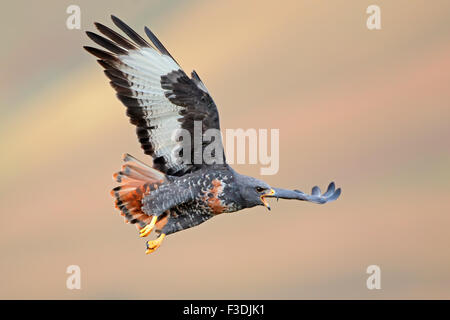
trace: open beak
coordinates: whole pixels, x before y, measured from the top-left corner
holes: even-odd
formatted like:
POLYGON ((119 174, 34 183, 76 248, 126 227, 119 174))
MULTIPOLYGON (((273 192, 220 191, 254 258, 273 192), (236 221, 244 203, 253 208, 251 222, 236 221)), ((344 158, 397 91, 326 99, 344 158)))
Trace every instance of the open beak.
POLYGON ((269 192, 264 194, 260 196, 260 198, 265 207, 270 211, 271 209, 269 204, 266 199, 266 197, 273 197, 275 195, 275 191, 274 189, 270 189, 269 192))

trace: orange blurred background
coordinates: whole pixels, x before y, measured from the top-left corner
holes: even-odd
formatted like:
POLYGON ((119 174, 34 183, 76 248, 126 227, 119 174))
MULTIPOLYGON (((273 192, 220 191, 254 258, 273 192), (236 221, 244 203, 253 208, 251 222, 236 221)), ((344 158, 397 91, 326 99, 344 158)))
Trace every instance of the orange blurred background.
POLYGON ((450 46, 449 1, 396 0, 296 1, 62 1, 28 2, 20 0, 12 2, 0 13, 2 26, 0 137, 1 157, 0 298, 7 299, 253 299, 338 299, 450 298, 450 147, 450 46), (112 26, 109 15, 114 13, 142 34, 145 24, 151 28, 188 73, 195 67, 219 107, 222 128, 280 128, 280 170, 276 176, 258 176, 260 165, 234 165, 239 172, 263 179, 274 186, 310 191, 315 184, 323 188, 333 179, 344 190, 340 200, 323 206, 293 201, 273 202, 270 214, 262 207, 217 217, 195 228, 169 236, 155 254, 145 256, 145 241, 139 238, 135 227, 124 224, 108 192, 114 185, 111 175, 121 167, 121 155, 126 152, 150 163, 141 150, 132 127, 96 61, 81 48, 92 43, 82 31, 93 30, 94 20, 112 26), (366 267, 375 264, 381 267, 381 290, 366 289, 366 267), (368 31, 366 8, 372 4, 380 5, 382 30, 368 31), (66 29, 67 7, 73 3, 81 6, 81 30, 66 29), (66 289, 66 268, 70 265, 81 266, 81 290, 66 289))

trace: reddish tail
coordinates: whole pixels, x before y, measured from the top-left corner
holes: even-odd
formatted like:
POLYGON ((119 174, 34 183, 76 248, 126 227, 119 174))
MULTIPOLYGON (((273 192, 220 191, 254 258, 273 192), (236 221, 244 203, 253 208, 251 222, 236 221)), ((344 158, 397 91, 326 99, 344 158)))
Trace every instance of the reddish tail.
POLYGON ((154 190, 166 180, 165 175, 157 170, 152 168, 128 154, 125 154, 123 158, 124 164, 121 171, 114 174, 113 177, 120 185, 111 191, 112 196, 116 199, 115 203, 117 208, 121 211, 121 215, 125 217, 125 222, 135 224, 139 230, 151 221, 152 216, 145 214, 142 210, 142 200, 144 196, 154 190))

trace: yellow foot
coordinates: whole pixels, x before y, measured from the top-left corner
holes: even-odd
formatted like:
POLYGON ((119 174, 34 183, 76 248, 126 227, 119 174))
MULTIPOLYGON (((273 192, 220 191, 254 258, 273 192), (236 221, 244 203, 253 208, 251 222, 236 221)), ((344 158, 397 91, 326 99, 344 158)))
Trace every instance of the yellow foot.
POLYGON ((165 236, 165 234, 163 233, 156 239, 151 241, 147 241, 147 249, 145 253, 148 254, 149 254, 155 251, 161 244, 165 236))
POLYGON ((149 235, 153 229, 156 223, 157 217, 155 216, 153 216, 151 222, 144 227, 144 228, 140 230, 140 237, 145 237, 149 235))

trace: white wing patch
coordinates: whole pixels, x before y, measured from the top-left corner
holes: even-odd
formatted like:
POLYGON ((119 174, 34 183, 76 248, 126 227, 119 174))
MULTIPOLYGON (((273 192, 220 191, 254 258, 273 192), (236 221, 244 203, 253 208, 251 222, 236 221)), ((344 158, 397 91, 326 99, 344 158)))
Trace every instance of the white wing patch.
POLYGON ((117 18, 113 17, 113 22, 135 42, 131 42, 114 31, 100 24, 96 24, 97 28, 111 40, 90 32, 86 33, 93 41, 109 50, 109 52, 89 47, 85 47, 89 52, 100 58, 99 63, 104 66, 106 75, 111 79, 111 83, 118 93, 118 97, 128 109, 127 113, 133 123, 138 126, 138 137, 145 152, 155 159, 163 157, 165 166, 169 171, 176 172, 186 167, 178 162, 173 153, 180 145, 172 138, 175 131, 181 129, 180 112, 185 108, 171 103, 165 95, 165 91, 161 86, 161 76, 166 75, 174 71, 181 69, 171 56, 163 53, 168 53, 160 42, 156 43, 152 40, 154 44, 160 51, 156 50, 130 28, 117 18))
POLYGON ((164 56, 152 48, 143 48, 129 52, 129 55, 119 55, 118 58, 123 64, 118 69, 129 76, 127 80, 133 84, 130 87, 137 102, 143 109, 148 127, 155 127, 147 131, 153 145, 155 157, 164 157, 169 167, 176 171, 182 168, 173 158, 173 151, 178 145, 176 141, 172 140, 172 132, 182 127, 178 119, 182 117, 178 112, 184 108, 179 106, 172 104, 165 95, 165 90, 161 88, 160 80, 162 76, 181 68, 170 57, 164 56))

